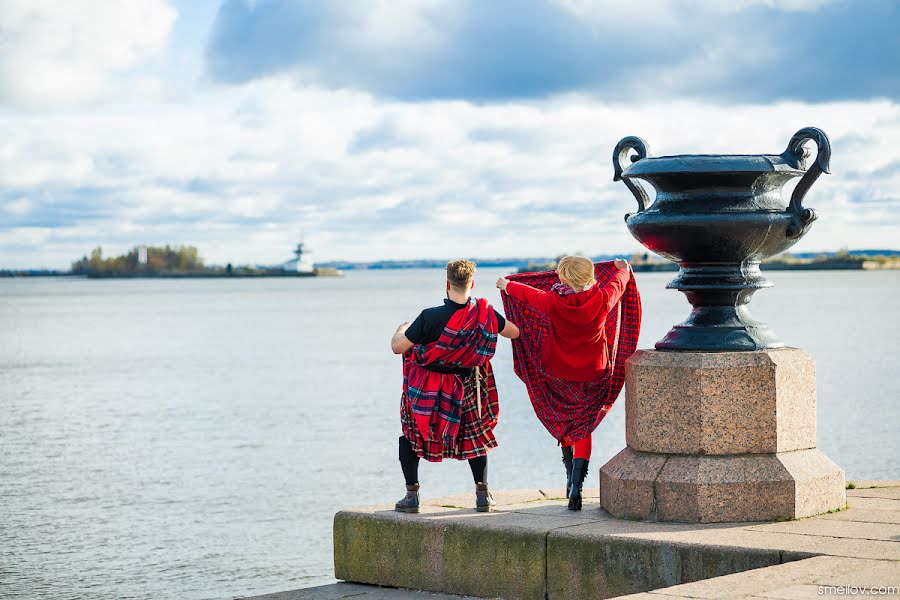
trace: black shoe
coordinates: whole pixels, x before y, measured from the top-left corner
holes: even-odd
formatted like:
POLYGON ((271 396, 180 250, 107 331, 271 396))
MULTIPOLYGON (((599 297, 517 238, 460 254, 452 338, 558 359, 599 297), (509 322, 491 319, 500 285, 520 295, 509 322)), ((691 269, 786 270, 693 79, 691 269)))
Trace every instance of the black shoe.
POLYGON ((476 512, 489 512, 494 508, 495 503, 489 491, 486 483, 476 483, 476 512))
POLYGON ((569 491, 569 502, 568 506, 569 510, 573 510, 577 511, 582 509, 582 493, 583 483, 587 475, 589 463, 588 459, 577 458, 573 460, 572 475, 572 479, 569 491))
POLYGON ((566 498, 569 498, 569 488, 571 487, 572 479, 573 457, 573 446, 562 446, 562 461, 565 467, 567 476, 566 489, 566 498))
POLYGON ((407 492, 405 497, 398 501, 395 505, 395 510, 400 512, 411 513, 419 513, 419 506, 420 502, 419 497, 419 484, 417 483, 413 485, 407 485, 406 488, 407 492))

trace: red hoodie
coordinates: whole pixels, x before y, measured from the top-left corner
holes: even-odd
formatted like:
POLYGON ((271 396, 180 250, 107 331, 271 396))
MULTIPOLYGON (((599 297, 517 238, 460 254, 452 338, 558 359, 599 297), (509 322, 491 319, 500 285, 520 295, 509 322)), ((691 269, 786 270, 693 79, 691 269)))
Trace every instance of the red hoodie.
POLYGON ((577 382, 593 381, 603 376, 609 365, 605 341, 604 328, 607 315, 618 303, 630 278, 629 269, 617 270, 616 275, 604 286, 596 285, 588 290, 574 294, 562 295, 554 291, 546 292, 521 283, 510 281, 505 289, 508 294, 547 314, 550 321, 549 339, 544 343, 542 360, 546 372, 561 379, 577 382))

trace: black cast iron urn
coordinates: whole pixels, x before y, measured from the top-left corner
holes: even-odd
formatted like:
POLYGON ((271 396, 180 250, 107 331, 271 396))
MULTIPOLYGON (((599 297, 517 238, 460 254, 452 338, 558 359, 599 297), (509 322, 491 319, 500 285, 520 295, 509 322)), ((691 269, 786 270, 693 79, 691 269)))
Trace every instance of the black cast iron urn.
POLYGON ((671 329, 655 346, 660 350, 691 351, 753 351, 785 346, 772 331, 750 315, 748 304, 755 291, 773 284, 760 273, 760 262, 790 248, 806 234, 816 217, 814 210, 802 207, 802 200, 818 176, 829 171, 831 145, 824 131, 809 127, 797 132, 780 155, 686 155, 651 157, 647 144, 639 137, 624 137, 613 150, 614 181, 622 180, 638 201, 638 211, 625 216, 626 224, 633 236, 650 250, 678 262, 681 270, 667 286, 682 291, 694 308, 689 318, 671 329), (788 203, 782 198, 782 186, 795 177, 801 177, 788 203), (815 160, 806 168, 808 153, 804 146, 810 139, 818 145, 815 160), (653 203, 636 179, 652 184, 657 194, 653 203))

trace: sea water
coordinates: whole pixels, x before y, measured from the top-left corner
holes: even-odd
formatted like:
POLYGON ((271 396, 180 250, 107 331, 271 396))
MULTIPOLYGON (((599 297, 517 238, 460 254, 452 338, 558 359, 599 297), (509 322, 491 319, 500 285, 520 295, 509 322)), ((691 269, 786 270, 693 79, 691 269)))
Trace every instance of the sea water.
MULTIPOLYGON (((390 353, 389 340, 397 325, 444 299, 442 270, 348 272, 344 278, 171 280, 0 279, 0 598, 226 598, 327 583, 333 579, 331 529, 333 513, 342 507, 395 501, 405 490, 397 459, 400 359, 390 353)), ((900 384, 900 272, 815 272, 771 272, 775 288, 757 293, 751 308, 789 344, 807 349, 817 361, 819 447, 846 470, 848 478, 900 478, 898 433, 900 384)), ((522 382, 513 375, 509 341, 501 340, 494 363, 501 402, 498 448, 490 454, 489 479, 492 488, 563 487, 564 473, 556 444, 536 421, 522 382)), ((648 348, 690 312, 682 294, 663 288, 673 273, 637 274, 645 312, 640 347, 648 348)), ((430 497, 473 490, 468 465, 453 461, 421 466, 422 495, 430 497)), ((624 404, 622 398, 596 432, 589 482, 596 479, 598 468, 624 446, 624 404)), ((479 270, 475 291, 501 306, 493 283, 504 269, 479 270)))

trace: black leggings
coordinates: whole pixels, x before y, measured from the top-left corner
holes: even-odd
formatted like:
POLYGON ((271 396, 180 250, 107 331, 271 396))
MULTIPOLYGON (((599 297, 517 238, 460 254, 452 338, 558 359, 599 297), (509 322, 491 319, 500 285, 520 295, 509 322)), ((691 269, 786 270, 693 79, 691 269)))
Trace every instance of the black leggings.
MULTIPOLYGON (((418 472, 419 458, 414 451, 410 442, 404 435, 399 438, 399 458, 404 477, 407 485, 413 485, 418 483, 418 472)), ((487 483, 487 455, 469 459, 468 461, 475 483, 487 483)))

